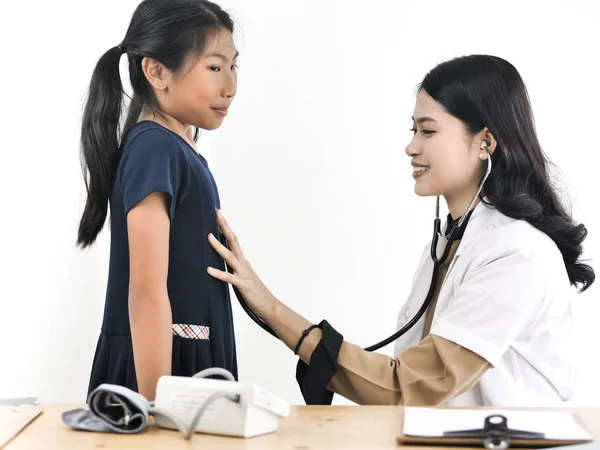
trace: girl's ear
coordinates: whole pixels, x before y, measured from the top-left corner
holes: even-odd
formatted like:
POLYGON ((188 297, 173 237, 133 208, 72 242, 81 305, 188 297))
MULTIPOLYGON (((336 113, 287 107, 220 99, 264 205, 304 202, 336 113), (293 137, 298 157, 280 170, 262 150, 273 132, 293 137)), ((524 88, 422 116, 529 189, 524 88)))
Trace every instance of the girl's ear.
POLYGON ((144 57, 141 63, 142 70, 146 78, 151 85, 157 90, 167 90, 167 77, 168 69, 161 63, 155 59, 147 57, 144 57))

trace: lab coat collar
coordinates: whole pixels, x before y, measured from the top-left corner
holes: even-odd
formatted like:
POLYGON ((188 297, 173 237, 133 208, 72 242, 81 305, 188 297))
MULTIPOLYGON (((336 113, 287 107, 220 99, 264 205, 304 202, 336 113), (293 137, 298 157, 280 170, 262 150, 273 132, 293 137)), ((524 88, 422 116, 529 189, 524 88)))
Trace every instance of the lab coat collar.
MULTIPOLYGON (((455 259, 470 245, 478 234, 490 228, 494 227, 496 221, 494 220, 499 213, 493 206, 480 201, 474 209, 468 222, 465 231, 455 255, 455 259)), ((447 228, 447 222, 446 222, 443 229, 447 228)))

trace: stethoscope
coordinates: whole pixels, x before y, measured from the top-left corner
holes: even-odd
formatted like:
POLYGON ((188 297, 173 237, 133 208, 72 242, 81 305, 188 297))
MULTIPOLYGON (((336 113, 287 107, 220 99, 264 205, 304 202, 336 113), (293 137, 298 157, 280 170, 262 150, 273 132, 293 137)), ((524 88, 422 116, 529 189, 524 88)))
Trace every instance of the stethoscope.
MULTIPOLYGON (((364 350, 370 352, 375 351, 395 341, 413 328, 425 313, 433 298, 437 283, 440 268, 447 260, 451 251, 452 245, 461 231, 465 221, 482 191, 483 187, 491 172, 492 168, 491 156, 487 150, 487 143, 482 142, 482 150, 486 151, 488 162, 486 172, 480 184, 476 193, 461 218, 453 224, 452 228, 443 235, 441 231, 440 206, 440 200, 439 195, 436 200, 436 217, 434 221, 434 231, 430 249, 430 253, 434 266, 429 289, 426 298, 415 316, 399 330, 387 338, 371 346, 364 348, 364 350), (437 248, 440 237, 446 238, 447 242, 440 258, 438 257, 437 248)), ((232 285, 235 294, 241 306, 251 319, 264 330, 276 338, 280 337, 262 320, 250 309, 238 289, 232 285)), ((225 247, 229 248, 228 242, 221 232, 221 242, 225 247)), ((225 263, 226 268, 229 273, 233 273, 233 270, 225 263)))

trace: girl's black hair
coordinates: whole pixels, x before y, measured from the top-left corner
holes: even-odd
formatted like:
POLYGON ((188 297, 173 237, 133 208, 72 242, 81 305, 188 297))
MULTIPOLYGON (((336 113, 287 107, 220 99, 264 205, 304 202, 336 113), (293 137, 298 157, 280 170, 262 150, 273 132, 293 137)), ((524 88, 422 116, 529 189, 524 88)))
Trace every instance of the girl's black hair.
POLYGON ((175 73, 181 70, 189 59, 202 54, 211 38, 222 28, 233 33, 234 25, 229 15, 219 6, 207 0, 144 0, 136 8, 123 41, 106 52, 99 60, 93 72, 83 115, 81 131, 81 147, 82 163, 87 192, 87 200, 79 225, 77 244, 83 248, 92 244, 103 227, 107 217, 109 197, 121 151, 121 139, 137 122, 144 107, 161 115, 156 97, 142 70, 141 63, 144 57, 154 58, 175 73), (122 127, 122 111, 124 107, 124 93, 119 71, 120 58, 124 52, 128 57, 130 80, 133 92, 126 120, 122 127))

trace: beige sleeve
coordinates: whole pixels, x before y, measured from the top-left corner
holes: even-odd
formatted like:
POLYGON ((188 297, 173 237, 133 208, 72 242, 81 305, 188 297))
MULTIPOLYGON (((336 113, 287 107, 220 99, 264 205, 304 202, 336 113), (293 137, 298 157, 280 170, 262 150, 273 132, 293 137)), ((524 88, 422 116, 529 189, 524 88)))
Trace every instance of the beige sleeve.
POLYGON ((485 359, 473 352, 455 343, 435 335, 427 335, 420 344, 404 351, 395 359, 379 353, 367 352, 358 346, 344 341, 340 350, 337 363, 337 372, 327 388, 359 404, 427 406, 437 405, 466 391, 476 384, 490 365, 485 359))

